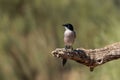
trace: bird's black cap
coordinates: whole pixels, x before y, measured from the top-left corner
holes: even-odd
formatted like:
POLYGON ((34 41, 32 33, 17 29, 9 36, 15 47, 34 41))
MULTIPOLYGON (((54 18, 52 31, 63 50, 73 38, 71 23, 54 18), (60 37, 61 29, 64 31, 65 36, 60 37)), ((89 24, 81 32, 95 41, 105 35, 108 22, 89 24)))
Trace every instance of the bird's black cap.
POLYGON ((73 31, 74 29, 72 25, 73 24, 66 23, 68 24, 64 24, 62 25, 73 31))

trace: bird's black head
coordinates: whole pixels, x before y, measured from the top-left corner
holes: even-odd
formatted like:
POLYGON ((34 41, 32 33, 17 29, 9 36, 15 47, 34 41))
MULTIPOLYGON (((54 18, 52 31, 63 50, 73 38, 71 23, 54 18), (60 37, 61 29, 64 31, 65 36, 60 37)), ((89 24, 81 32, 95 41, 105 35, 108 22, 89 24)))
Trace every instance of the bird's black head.
POLYGON ((72 25, 73 24, 63 24, 63 26, 64 26, 69 29, 69 30, 74 31, 74 29, 72 25))

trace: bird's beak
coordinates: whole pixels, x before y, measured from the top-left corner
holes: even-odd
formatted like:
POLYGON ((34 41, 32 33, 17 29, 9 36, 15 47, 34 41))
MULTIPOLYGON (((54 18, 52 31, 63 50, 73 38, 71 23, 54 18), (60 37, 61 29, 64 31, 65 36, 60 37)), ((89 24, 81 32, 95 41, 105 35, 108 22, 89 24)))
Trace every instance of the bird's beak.
POLYGON ((64 26, 66 26, 66 24, 61 25, 64 26))

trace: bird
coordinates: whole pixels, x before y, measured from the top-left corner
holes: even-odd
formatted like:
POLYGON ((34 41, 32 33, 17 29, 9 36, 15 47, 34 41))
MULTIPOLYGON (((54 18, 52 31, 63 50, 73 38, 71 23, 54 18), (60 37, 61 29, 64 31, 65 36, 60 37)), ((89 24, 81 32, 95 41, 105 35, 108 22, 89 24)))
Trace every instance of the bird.
MULTIPOLYGON (((75 40, 76 36, 76 32, 74 30, 74 26, 73 28, 72 24, 66 23, 68 24, 63 24, 64 28, 65 26, 64 39, 65 49, 66 51, 70 49, 71 50, 73 50, 73 47, 72 46, 75 40)), ((62 64, 64 67, 65 63, 66 65, 67 59, 63 58, 62 64)))

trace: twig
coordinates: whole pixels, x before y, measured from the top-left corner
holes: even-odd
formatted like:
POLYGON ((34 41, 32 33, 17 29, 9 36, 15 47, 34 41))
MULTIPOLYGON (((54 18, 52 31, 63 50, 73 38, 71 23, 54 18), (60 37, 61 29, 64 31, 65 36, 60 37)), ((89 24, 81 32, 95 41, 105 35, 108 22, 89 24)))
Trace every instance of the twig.
POLYGON ((90 49, 78 48, 75 50, 71 51, 67 51, 63 48, 58 48, 53 51, 52 52, 51 54, 56 57, 59 58, 63 58, 70 59, 82 64, 87 66, 90 67, 90 71, 94 71, 92 70, 97 66, 101 65, 109 61, 110 61, 120 58, 120 42, 116 43, 103 47, 105 48, 94 49, 90 49))

